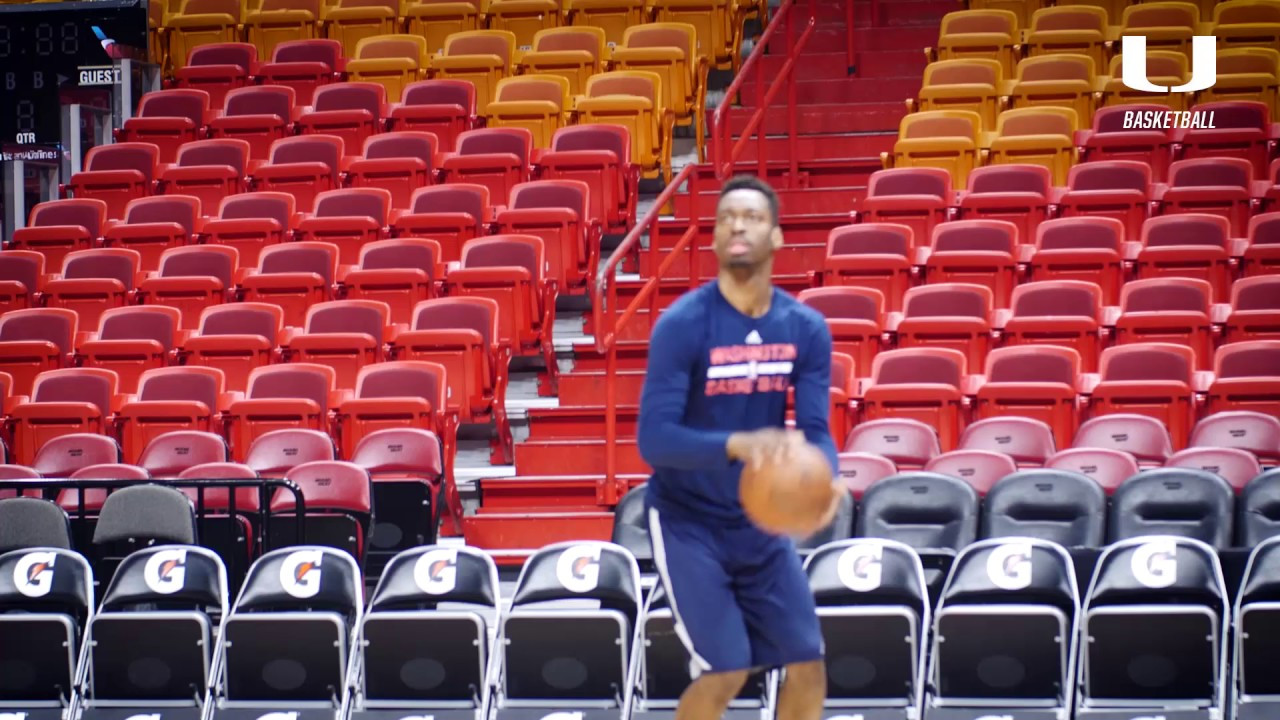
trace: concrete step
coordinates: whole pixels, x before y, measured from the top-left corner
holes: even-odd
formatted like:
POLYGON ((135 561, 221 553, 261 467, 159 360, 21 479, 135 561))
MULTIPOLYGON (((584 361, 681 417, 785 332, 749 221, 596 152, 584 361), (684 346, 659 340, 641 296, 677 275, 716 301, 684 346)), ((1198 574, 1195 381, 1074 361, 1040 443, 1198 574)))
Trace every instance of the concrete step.
MULTIPOLYGON (((854 64, 856 71, 853 75, 860 78, 895 77, 920 77, 927 64, 927 59, 921 48, 874 51, 855 49, 854 64)), ((807 52, 802 53, 802 75, 807 80, 849 78, 847 54, 842 50, 833 52, 829 51, 807 52)), ((761 57, 756 67, 767 77, 775 77, 787 59, 784 53, 770 53, 761 57)))
MULTIPOLYGON (((891 50, 918 49, 936 45, 939 27, 935 24, 920 26, 856 27, 854 34, 854 52, 861 52, 891 50)), ((848 35, 843 22, 838 23, 819 23, 803 49, 805 53, 845 52, 848 45, 848 35)), ((783 56, 787 48, 786 37, 776 33, 770 40, 768 50, 783 56)), ((886 2, 882 5, 891 5, 894 3, 886 2)))
MULTIPOLYGON (((785 136, 771 136, 766 138, 765 159, 780 161, 793 157, 800 159, 851 160, 871 157, 878 158, 880 153, 891 151, 897 136, 895 132, 852 134, 822 134, 800 135, 795 138, 795 145, 791 145, 791 139, 785 136)), ((754 140, 745 144, 741 155, 736 160, 749 162, 757 160, 759 143, 754 140)))
MULTIPOLYGON (((797 106, 796 119, 796 131, 801 134, 819 134, 865 132, 888 132, 896 129, 906 114, 905 102, 900 101, 879 102, 802 104, 797 106)), ((789 114, 785 102, 775 103, 765 111, 763 123, 766 134, 780 135, 789 132, 789 114)), ((742 135, 755 112, 755 96, 746 96, 744 100, 749 99, 748 107, 735 107, 726 111, 732 134, 736 136, 742 135)))
MULTIPOLYGON (((900 101, 908 97, 917 97, 922 78, 918 75, 881 78, 848 77, 821 79, 800 79, 796 87, 796 101, 802 105, 844 103, 900 101)), ((755 106, 761 96, 756 76, 749 78, 744 82, 736 104, 744 106, 755 106)), ((788 90, 783 87, 769 104, 773 107, 785 107, 788 90)), ((768 92, 774 84, 774 78, 766 75, 764 92, 768 92)), ((801 68, 799 77, 805 78, 805 72, 801 68)))
MULTIPOLYGON (((554 474, 577 475, 604 474, 606 470, 606 445, 604 439, 572 439, 568 440, 528 440, 515 444, 515 463, 517 476, 554 474)), ((616 443, 617 451, 617 473, 643 474, 652 471, 641 458, 635 439, 619 438, 616 443)))

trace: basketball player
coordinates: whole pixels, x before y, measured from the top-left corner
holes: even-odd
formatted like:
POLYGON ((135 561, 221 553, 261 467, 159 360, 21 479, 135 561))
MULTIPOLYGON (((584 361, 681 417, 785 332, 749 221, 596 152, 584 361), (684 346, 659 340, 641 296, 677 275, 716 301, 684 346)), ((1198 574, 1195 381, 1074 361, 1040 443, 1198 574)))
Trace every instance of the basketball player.
POLYGON ((713 246, 720 266, 717 279, 681 296, 658 320, 652 334, 638 426, 639 453, 654 469, 646 497, 655 558, 676 620, 676 631, 692 657, 696 677, 680 699, 676 720, 719 719, 755 669, 785 667, 777 717, 781 720, 819 720, 826 691, 824 653, 814 602, 792 539, 768 534, 748 521, 739 500, 739 479, 743 464, 785 460, 790 449, 807 440, 824 450, 834 473, 838 461, 828 425, 832 341, 823 317, 771 283, 773 256, 783 243, 777 197, 770 186, 755 177, 735 177, 723 187, 717 209, 713 246), (787 430, 784 423, 788 389, 793 387, 797 430, 787 430))

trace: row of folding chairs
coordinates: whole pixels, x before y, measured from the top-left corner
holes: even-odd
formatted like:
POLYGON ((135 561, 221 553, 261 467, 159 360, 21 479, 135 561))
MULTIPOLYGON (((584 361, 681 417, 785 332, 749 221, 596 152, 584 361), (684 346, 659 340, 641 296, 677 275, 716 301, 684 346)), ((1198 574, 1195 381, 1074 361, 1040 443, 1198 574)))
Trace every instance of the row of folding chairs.
MULTIPOLYGON (((471 548, 432 546, 409 551, 392 560, 366 605, 358 569, 346 553, 323 547, 287 548, 259 558, 233 602, 217 557, 184 545, 147 548, 127 558, 98 604, 84 563, 69 551, 40 548, 9 553, 0 562, 21 572, 1 601, 28 614, 7 614, 4 628, 23 641, 25 664, 36 671, 10 705, 98 715, 111 706, 137 713, 174 705, 203 717, 261 715, 287 702, 295 712, 348 719, 410 712, 452 718, 542 717, 553 710, 593 717, 670 717, 689 676, 689 654, 677 638, 678 622, 662 589, 644 594, 636 557, 616 544, 583 542, 551 545, 528 558, 507 608, 492 558, 471 548), (156 638, 145 649, 170 672, 169 681, 144 687, 126 673, 140 636, 156 638), (149 610, 157 602, 179 608, 178 613, 149 610)), ((956 711, 1049 711, 1085 717, 1115 717, 1117 712, 1173 712, 1196 718, 1267 711, 1271 675, 1264 656, 1273 638, 1277 542, 1262 543, 1253 553, 1237 596, 1229 595, 1218 558, 1210 547, 1185 537, 1147 536, 1110 545, 1099 558, 1091 581, 1078 577, 1071 557, 1060 545, 1027 537, 974 543, 957 557, 935 609, 929 599, 921 557, 903 543, 882 539, 847 540, 821 546, 805 561, 829 657, 827 713, 877 712, 886 717, 950 717, 956 711), (1144 659, 1169 667, 1155 679, 1141 667, 1144 659), (851 675, 838 670, 849 662, 875 671, 851 675), (1007 672, 984 671, 996 660, 1007 672)), ((732 717, 757 716, 776 707, 777 672, 770 669, 734 706, 732 717)))

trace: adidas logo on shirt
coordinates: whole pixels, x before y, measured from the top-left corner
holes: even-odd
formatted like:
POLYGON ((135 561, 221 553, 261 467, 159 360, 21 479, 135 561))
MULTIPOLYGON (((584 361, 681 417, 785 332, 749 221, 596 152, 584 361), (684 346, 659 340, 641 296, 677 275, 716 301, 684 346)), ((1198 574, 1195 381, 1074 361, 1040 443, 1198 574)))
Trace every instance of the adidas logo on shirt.
POLYGON ((752 330, 745 339, 745 342, 750 345, 760 345, 763 341, 758 331, 752 330))

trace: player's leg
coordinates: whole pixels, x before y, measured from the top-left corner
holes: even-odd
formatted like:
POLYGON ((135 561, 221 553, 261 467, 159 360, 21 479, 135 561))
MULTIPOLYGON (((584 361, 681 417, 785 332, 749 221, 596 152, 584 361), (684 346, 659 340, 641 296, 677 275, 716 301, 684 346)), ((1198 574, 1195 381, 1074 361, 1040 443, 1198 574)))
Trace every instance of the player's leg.
POLYGON ((746 622, 734 601, 731 579, 723 564, 718 539, 712 531, 702 525, 663 516, 651 508, 649 516, 655 561, 674 617, 676 632, 690 654, 693 680, 681 696, 675 720, 703 720, 720 717, 740 691, 748 676, 751 654, 746 622))
POLYGON ((752 646, 753 661, 758 667, 785 667, 777 712, 777 720, 819 720, 826 695, 826 672, 823 643, 812 594, 799 557, 790 541, 766 536, 754 543, 749 536, 754 530, 739 539, 735 546, 754 555, 738 554, 741 565, 735 568, 737 596, 747 623, 752 646))

